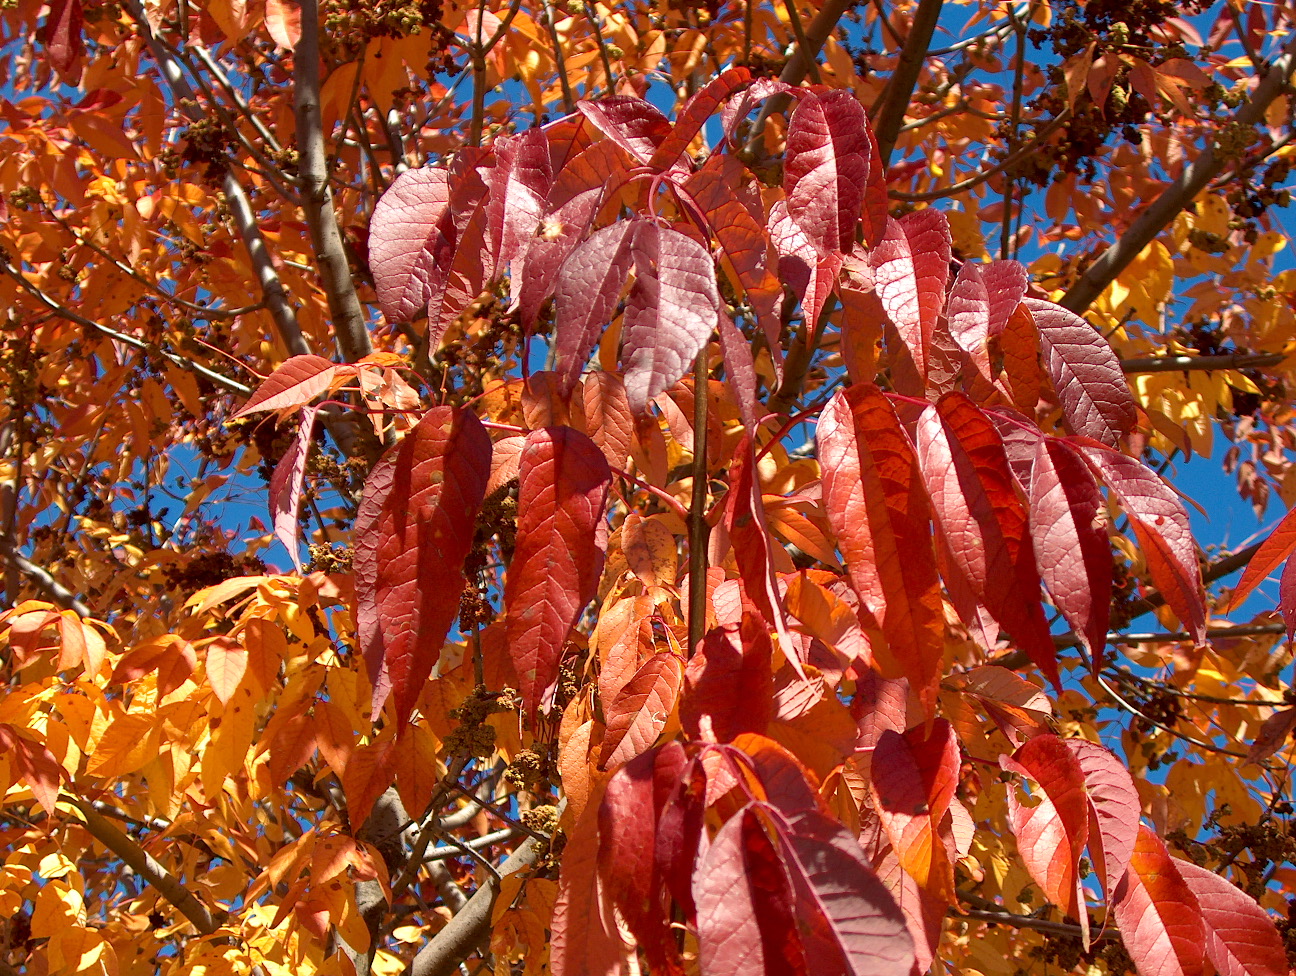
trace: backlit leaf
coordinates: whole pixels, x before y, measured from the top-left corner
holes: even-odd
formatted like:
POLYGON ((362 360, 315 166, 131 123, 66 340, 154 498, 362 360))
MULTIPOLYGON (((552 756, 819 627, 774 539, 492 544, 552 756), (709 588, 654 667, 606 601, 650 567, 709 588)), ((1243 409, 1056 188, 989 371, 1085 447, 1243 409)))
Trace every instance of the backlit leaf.
POLYGON ((392 322, 409 321, 427 308, 429 301, 443 291, 457 237, 450 206, 450 180, 446 171, 439 168, 408 169, 396 178, 375 205, 368 238, 369 259, 380 306, 385 316, 392 322))
POLYGON ((256 412, 294 409, 304 406, 329 389, 335 376, 341 369, 350 371, 353 367, 341 367, 327 359, 314 355, 298 355, 288 359, 263 381, 245 405, 234 415, 234 419, 256 412))
POLYGON ((610 702, 605 719, 606 729, 601 750, 600 768, 611 768, 622 764, 647 751, 665 729, 676 706, 683 677, 683 661, 674 652, 662 651, 649 658, 610 702))
POLYGON ((789 119, 783 184, 786 195, 788 213, 818 252, 847 254, 853 247, 869 173, 870 143, 867 133, 868 123, 864 109, 851 90, 837 90, 803 95, 789 119))
POLYGON ((1160 838, 1146 827, 1140 826, 1131 864, 1113 893, 1112 908, 1126 949, 1136 964, 1140 976, 1201 976, 1205 957, 1206 929, 1200 902, 1179 871, 1160 838))
POLYGON ((630 246, 636 225, 629 221, 620 221, 601 229, 575 248, 559 270, 554 286, 556 313, 556 361, 563 389, 568 392, 574 387, 600 336, 603 326, 610 321, 619 301, 634 261, 630 246))
POLYGON ((930 209, 910 214, 898 221, 889 220, 882 238, 868 256, 876 275, 876 289, 883 306, 909 351, 920 378, 925 380, 933 364, 933 338, 938 318, 945 306, 945 286, 948 279, 951 242, 948 220, 938 211, 930 209))
POLYGON ((1206 954, 1219 976, 1285 976, 1289 971, 1286 948, 1270 916, 1255 900, 1218 874, 1190 862, 1176 859, 1174 865, 1199 902, 1206 934, 1206 954))

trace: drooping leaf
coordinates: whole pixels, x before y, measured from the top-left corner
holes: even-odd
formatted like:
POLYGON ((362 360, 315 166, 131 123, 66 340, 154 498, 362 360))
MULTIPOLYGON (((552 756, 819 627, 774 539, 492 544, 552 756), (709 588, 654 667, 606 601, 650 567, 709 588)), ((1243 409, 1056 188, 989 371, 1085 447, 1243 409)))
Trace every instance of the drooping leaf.
POLYGON ((743 176, 743 167, 729 154, 715 154, 685 183, 685 189, 706 216, 724 256, 728 259, 767 340, 768 347, 777 364, 781 364, 781 356, 779 304, 781 300, 781 286, 771 270, 774 266, 769 239, 762 225, 739 200, 735 191, 743 176))
POLYGON ((885 729, 878 738, 871 764, 874 805, 902 865, 921 887, 948 904, 954 898, 953 866, 939 834, 939 827, 954 795, 959 773, 960 759, 957 738, 947 720, 938 718, 932 721, 929 735, 920 727, 901 733, 885 729))
POLYGON ((1046 898, 1072 917, 1086 918, 1078 863, 1087 845, 1090 814, 1083 769, 1072 751, 1057 736, 1041 735, 1029 739, 1010 757, 1000 757, 1002 768, 1027 776, 1041 793, 1034 806, 1021 803, 1014 789, 1008 791, 1009 815, 1020 853, 1032 877, 1040 887, 1046 898))
POLYGON ((734 67, 725 70, 692 95, 679 112, 670 133, 655 150, 649 161, 650 168, 659 172, 667 171, 676 166, 680 158, 714 112, 731 96, 742 91, 751 84, 752 78, 750 70, 744 67, 734 67))
POLYGON ((918 452, 933 506, 952 561, 978 600, 1013 637, 1055 686, 1059 683, 1055 649, 1039 601, 1039 574, 1030 544, 1027 512, 1017 495, 1001 441, 991 420, 965 396, 956 393, 943 396, 937 405, 926 408, 918 422, 918 452))
POLYGON ((589 438, 570 427, 551 427, 529 432, 520 463, 516 551, 507 573, 504 598, 509 651, 521 684, 520 691, 527 714, 534 716, 546 691, 555 681, 569 632, 596 591, 605 552, 596 532, 603 519, 607 492, 611 478, 605 456, 589 438))
POLYGON ((534 331, 542 305, 553 293, 560 270, 571 253, 583 240, 597 213, 604 194, 601 186, 582 192, 544 215, 538 232, 525 243, 521 274, 511 276, 512 300, 517 305, 524 329, 529 333, 534 331))
POLYGON ((854 976, 886 976, 909 973, 914 967, 914 945, 905 919, 898 905, 868 864, 858 843, 842 825, 819 813, 809 813, 794 820, 790 830, 777 833, 798 900, 797 911, 802 941, 816 973, 840 972, 854 976))
POLYGON ((807 236, 790 216, 785 201, 779 200, 771 206, 768 217, 769 236, 779 255, 779 274, 800 301, 803 314, 809 321, 817 321, 829 295, 833 290, 842 266, 842 257, 835 252, 821 256, 807 236))
POLYGON ((1199 903, 1206 934, 1206 954, 1219 976, 1286 976, 1289 970, 1286 948, 1270 916, 1253 898, 1216 873, 1187 861, 1175 859, 1175 866, 1199 903))
MULTIPOLYGON (((718 333, 728 381, 739 409, 739 415, 745 430, 754 431, 758 422, 756 391, 757 378, 750 344, 727 314, 722 312, 718 318, 718 333)), ((776 365, 776 374, 782 370, 776 365)))
POLYGON ((408 322, 427 308, 429 301, 443 290, 457 236, 450 207, 451 185, 447 172, 439 168, 408 169, 396 178, 375 205, 368 238, 369 260, 380 307, 390 322, 408 322))
POLYGON ((1103 480, 1119 499, 1134 528, 1153 578, 1171 608, 1198 644, 1206 642, 1205 610, 1200 567, 1187 513, 1174 491, 1161 478, 1139 461, 1091 441, 1077 441, 1081 450, 1103 480))
POLYGON ((289 358, 261 383, 250 399, 231 419, 237 419, 256 412, 295 409, 306 405, 328 390, 339 371, 353 372, 353 367, 339 365, 319 356, 304 354, 289 358))
POLYGON ((612 470, 624 470, 634 439, 634 421, 622 381, 617 374, 597 370, 585 376, 582 388, 581 407, 585 427, 589 435, 603 452, 612 470))
POLYGON ((289 449, 276 465, 269 486, 270 513, 275 535, 287 550, 295 568, 300 573, 302 569, 298 535, 298 517, 305 474, 314 432, 316 412, 314 408, 306 407, 302 409, 297 433, 289 449))
MULTIPOLYGON (((654 857, 654 865, 670 893, 689 919, 696 917, 697 911, 693 896, 693 881, 699 849, 703 839, 707 789, 707 774, 702 762, 694 756, 677 770, 674 784, 664 797, 658 819, 654 857)), ((673 748, 670 744, 662 748, 663 753, 673 748)))
POLYGON ((1039 332, 1041 351, 1068 422, 1076 433, 1087 436, 1113 447, 1118 445, 1121 437, 1132 430, 1137 420, 1135 401, 1123 374, 1119 360, 1109 343, 1089 324, 1069 310, 1049 302, 1028 297, 1022 302, 1030 312, 1039 332))
POLYGON ((744 733, 764 734, 772 716, 773 678, 771 667, 773 650, 765 624, 752 614, 744 614, 740 624, 727 624, 709 631, 698 650, 689 661, 685 673, 685 689, 680 708, 681 724, 691 736, 725 743, 744 733))
POLYGON ((82 35, 84 19, 81 0, 52 0, 47 18, 41 29, 41 39, 48 62, 67 84, 78 84, 81 74, 81 59, 84 53, 84 41, 82 35))
POLYGON ((1279 585, 1279 611, 1285 624, 1287 641, 1291 642, 1296 632, 1296 559, 1289 557, 1281 575, 1279 585))
POLYGON ((1232 612, 1242 604, 1248 595, 1296 550, 1296 508, 1284 516, 1261 544, 1248 562, 1223 611, 1232 612))
POLYGON ((821 414, 816 440, 822 474, 824 506, 857 596, 880 623, 888 641, 884 666, 890 677, 907 676, 929 712, 933 707, 944 651, 944 621, 936 563, 931 544, 931 510, 914 449, 887 397, 873 384, 858 384, 836 394, 821 414))
POLYGON ((980 666, 946 679, 946 686, 954 688, 980 703, 1006 737, 1016 746, 1020 746, 1032 736, 1051 733, 1052 706, 1041 688, 1005 668, 996 666, 980 666))
POLYGON ((888 220, 883 237, 869 255, 875 275, 877 293, 887 314, 909 351, 920 379, 925 381, 933 364, 933 337, 938 318, 945 306, 945 286, 948 279, 951 243, 948 221, 940 211, 929 209, 915 212, 898 221, 888 220))
POLYGON ((10 724, 0 723, 0 756, 6 756, 12 765, 11 769, 31 791, 33 795, 51 818, 57 815, 56 805, 61 782, 69 777, 45 743, 32 740, 10 724))
POLYGON ((1261 724, 1260 731, 1248 752, 1247 761, 1251 763, 1259 763, 1271 756, 1287 745, 1292 732, 1296 727, 1296 706, 1277 710, 1261 724))
POLYGON ((631 246, 636 277, 627 299, 624 320, 625 388, 633 412, 643 415, 650 401, 685 375, 716 329, 722 307, 711 256, 703 246, 678 231, 640 220, 636 222, 631 246))
POLYGON ((672 651, 663 651, 655 654, 644 663, 630 680, 614 697, 610 703, 605 717, 606 729, 601 749, 600 769, 614 768, 647 751, 665 729, 676 707, 683 678, 683 661, 672 651))
POLYGON ((789 119, 783 183, 787 201, 787 213, 820 253, 848 253, 854 244, 869 173, 870 146, 867 116, 852 90, 835 90, 802 96, 789 119))
POLYGON ((733 143, 738 124, 761 102, 774 94, 786 94, 799 98, 803 96, 804 91, 773 78, 760 78, 755 80, 741 92, 738 96, 725 102, 721 112, 723 136, 726 142, 733 143))
POLYGON ((987 265, 965 262, 960 269, 951 288, 947 304, 947 314, 951 332, 959 346, 968 354, 979 373, 987 379, 991 379, 987 341, 1000 333, 1025 294, 1027 283, 1027 270, 1017 261, 996 261, 987 265))
POLYGON ((354 554, 358 611, 356 622, 378 709, 390 691, 395 703, 398 730, 403 728, 457 613, 465 582, 462 566, 472 544, 474 523, 490 473, 491 443, 475 414, 446 406, 429 410, 394 450, 371 471, 356 519, 354 554))
POLYGON ((1160 838, 1150 830, 1140 825, 1134 851, 1129 866, 1113 894, 1112 907, 1126 950, 1134 961, 1140 976, 1201 976, 1205 957, 1206 929, 1200 902, 1179 871, 1177 861, 1171 857, 1160 838))
POLYGON ((602 327, 611 319, 623 291, 634 260, 630 245, 637 224, 631 221, 619 221, 598 231, 574 249, 558 271, 554 287, 556 311, 556 362, 563 390, 568 393, 575 385, 601 333, 602 327))
POLYGON ((488 210, 491 240, 495 254, 492 276, 498 276, 502 270, 526 252, 526 246, 539 227, 552 180, 550 148, 544 130, 533 128, 515 136, 507 136, 496 140, 494 146, 497 162, 492 172, 488 210))
POLYGON ((1085 778, 1085 787, 1093 817, 1088 831, 1090 855, 1100 882, 1110 899, 1113 887, 1126 869, 1135 846, 1141 810, 1139 795, 1129 771, 1119 759, 1101 745, 1077 737, 1062 740, 1078 761, 1085 778))
POLYGON ((657 149, 671 134, 671 123, 654 104, 638 97, 630 95, 614 95, 594 100, 583 100, 577 103, 577 110, 606 136, 642 163, 649 163, 657 149))
POLYGON ((601 797, 593 797, 574 827, 562 855, 557 894, 550 925, 551 935, 549 970, 555 976, 589 976, 594 973, 617 976, 622 973, 629 950, 619 936, 613 908, 598 869, 600 842, 599 822, 601 797))
POLYGON ((228 705, 243 677, 248 667, 248 652, 245 646, 231 638, 222 636, 214 639, 208 646, 206 651, 205 666, 208 679, 214 693, 222 705, 228 705))
POLYGON ((1099 488, 1083 459, 1065 442, 1042 437, 1036 444, 1030 493, 1030 527, 1037 566, 1053 600, 1089 652, 1094 672, 1101 668, 1110 615, 1113 558, 1105 526, 1105 507, 1099 488))

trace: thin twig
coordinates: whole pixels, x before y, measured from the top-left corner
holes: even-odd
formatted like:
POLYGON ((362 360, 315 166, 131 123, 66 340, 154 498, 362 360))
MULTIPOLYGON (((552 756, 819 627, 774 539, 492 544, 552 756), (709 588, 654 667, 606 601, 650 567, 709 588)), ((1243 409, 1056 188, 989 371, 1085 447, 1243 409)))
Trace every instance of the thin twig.
POLYGON ((704 348, 699 354, 695 365, 694 382, 694 434, 691 499, 688 515, 689 543, 689 593, 688 654, 691 658, 701 645, 705 630, 707 602, 707 549, 709 530, 706 516, 709 482, 707 459, 709 388, 708 350, 704 348))

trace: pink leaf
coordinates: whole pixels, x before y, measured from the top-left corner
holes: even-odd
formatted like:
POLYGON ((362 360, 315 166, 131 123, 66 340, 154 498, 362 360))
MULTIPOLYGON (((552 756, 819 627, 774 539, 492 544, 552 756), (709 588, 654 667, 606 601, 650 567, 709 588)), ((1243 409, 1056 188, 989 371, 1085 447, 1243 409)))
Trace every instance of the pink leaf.
POLYGON ((583 100, 577 103, 577 110, 606 136, 642 163, 649 163, 657 149, 671 133, 671 124, 664 114, 651 103, 637 96, 615 95, 595 100, 583 100))
POLYGON ((599 339, 603 327, 612 317, 624 289, 633 261, 630 243, 636 227, 634 221, 619 221, 596 232, 572 251, 559 270, 554 288, 556 312, 556 361, 562 389, 567 393, 573 388, 599 339))
POLYGON ((552 294, 561 267, 586 234, 596 215, 603 197, 603 187, 583 191, 547 214, 542 220, 539 232, 527 242, 522 264, 522 273, 511 278, 514 300, 517 304, 524 328, 529 333, 534 331, 543 302, 552 294))
POLYGON ((299 0, 266 0, 265 9, 266 27, 277 47, 286 51, 294 50, 301 38, 301 13, 299 0))
POLYGON ((754 81, 736 98, 727 101, 722 110, 722 128, 724 140, 733 143, 737 126, 760 102, 775 94, 787 94, 799 98, 804 94, 804 90, 793 87, 776 79, 762 78, 754 81))
POLYGON ((1076 758, 1084 774, 1086 789, 1093 818, 1088 833, 1091 859, 1101 884, 1110 898, 1113 886, 1125 871, 1134 849, 1141 809, 1141 801, 1129 771, 1111 752, 1099 745, 1080 738, 1070 738, 1062 740, 1076 758))
POLYGON ((1095 672, 1100 668, 1106 642, 1112 594, 1112 554, 1105 526, 1105 504, 1087 463, 1065 442, 1043 437, 1036 443, 1030 490, 1030 525, 1037 566, 1054 602, 1088 650, 1095 672))
POLYGON ((625 389, 633 412, 645 414, 649 402, 686 374, 715 331, 722 306, 716 283, 714 265, 706 248, 678 231, 658 227, 656 223, 638 219, 631 247, 635 264, 635 281, 627 299, 624 320, 625 389))
POLYGON ((457 236, 450 209, 450 181, 445 169, 427 167, 405 171, 396 178, 374 207, 369 236, 369 259, 380 307, 391 322, 407 322, 423 312, 431 299, 443 290, 457 236))
POLYGON ((1200 903, 1178 869, 1178 862, 1170 856, 1160 838, 1140 824, 1133 857, 1113 896, 1112 908, 1126 949, 1134 961, 1140 976, 1202 976, 1205 951, 1206 931, 1200 903))
POLYGON ((965 396, 953 392, 924 410, 918 424, 919 455, 934 509, 952 561, 976 597, 1036 663, 1055 686, 1059 683, 1055 649, 1039 600, 1039 573, 1030 543, 1027 513, 1016 492, 1001 441, 991 420, 965 396))
POLYGON ((288 450, 276 465, 269 484, 270 512, 275 536, 286 548, 298 573, 302 571, 298 540, 298 515, 305 474, 315 427, 316 408, 303 407, 297 434, 288 450))
POLYGON ((779 256, 779 274, 800 302, 803 314, 808 321, 817 321, 827 299, 835 286, 843 264, 842 256, 835 253, 820 255, 808 238, 788 213, 786 203, 780 200, 771 205, 768 217, 768 230, 779 256))
POLYGON ((749 431, 755 430, 758 421, 757 380, 751 345, 726 313, 722 312, 718 318, 718 333, 726 370, 726 378, 733 391, 744 427, 749 431))
POLYGON ((1183 860, 1175 859, 1175 866, 1199 903, 1206 932, 1206 953, 1219 976, 1287 976, 1289 968, 1285 945, 1268 913, 1247 894, 1216 873, 1183 860))
POLYGON ((601 750, 600 768, 605 769, 623 764, 646 752, 656 742, 675 710, 683 677, 683 661, 674 652, 664 651, 655 654, 643 663, 629 682, 620 689, 609 704, 605 718, 606 728, 601 750))
POLYGON ((877 293, 885 310, 911 354, 920 378, 925 382, 932 365, 932 341, 938 318, 945 304, 945 288, 952 245, 947 219, 938 211, 930 209, 910 214, 899 221, 889 220, 881 241, 870 253, 870 261, 874 269, 877 293))
POLYGON ((851 90, 833 90, 818 94, 803 94, 789 121, 783 183, 789 215, 819 252, 844 254, 852 251, 869 174, 870 145, 867 116, 851 90))
POLYGON ((1092 441, 1077 439, 1076 443, 1107 485, 1118 497, 1134 528, 1153 578, 1167 602, 1197 643, 1206 643, 1205 610, 1200 567, 1187 513, 1172 488, 1141 462, 1092 441))
POLYGON ((356 520, 354 556, 358 610, 356 623, 374 691, 376 711, 390 691, 395 701, 397 728, 402 731, 458 612, 465 581, 462 568, 473 541, 474 524, 490 473, 491 446, 489 437, 474 413, 439 406, 427 412, 412 431, 371 470, 356 520))
POLYGON ((508 569, 505 588, 506 632, 526 712, 533 718, 544 695, 556 679, 567 638, 587 603, 594 597, 601 574, 605 546, 599 538, 611 476, 604 456, 589 438, 570 427, 549 427, 529 432, 520 463, 517 538, 513 560, 508 569))
POLYGON ((237 419, 252 413, 293 409, 304 406, 329 389, 338 371, 353 372, 355 367, 342 367, 320 356, 305 354, 291 357, 281 365, 262 382, 249 400, 231 419, 237 419))
POLYGON ((1039 333, 1041 350, 1068 423, 1074 431, 1113 447, 1117 446, 1121 437, 1132 430, 1137 420, 1135 403, 1114 350, 1090 324, 1072 312, 1050 302, 1026 297, 1022 302, 1031 313, 1039 333))
POLYGON ((493 276, 498 276, 503 269, 525 252, 529 240, 534 236, 543 215, 544 205, 552 180, 550 150, 544 131, 537 127, 518 135, 497 139, 494 145, 497 161, 492 174, 488 212, 490 238, 496 251, 493 276))
POLYGON ((653 153, 648 165, 655 171, 665 171, 673 168, 681 162, 680 158, 717 108, 734 94, 742 91, 751 84, 751 72, 745 67, 728 68, 695 93, 679 111, 674 127, 653 153))
POLYGON ((47 19, 41 29, 40 36, 49 62, 66 84, 78 84, 81 76, 81 59, 84 53, 84 42, 82 37, 83 13, 81 0, 51 0, 47 19))

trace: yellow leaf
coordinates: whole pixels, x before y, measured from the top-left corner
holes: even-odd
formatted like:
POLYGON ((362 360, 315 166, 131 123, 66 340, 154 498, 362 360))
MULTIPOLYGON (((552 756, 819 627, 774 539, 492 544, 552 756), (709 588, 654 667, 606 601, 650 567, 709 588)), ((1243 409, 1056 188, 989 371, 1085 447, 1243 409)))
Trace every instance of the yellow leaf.
POLYGON ((208 679, 217 698, 224 705, 228 704, 243 677, 248 665, 248 652, 243 646, 227 637, 217 637, 207 646, 206 667, 208 679))

